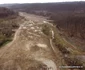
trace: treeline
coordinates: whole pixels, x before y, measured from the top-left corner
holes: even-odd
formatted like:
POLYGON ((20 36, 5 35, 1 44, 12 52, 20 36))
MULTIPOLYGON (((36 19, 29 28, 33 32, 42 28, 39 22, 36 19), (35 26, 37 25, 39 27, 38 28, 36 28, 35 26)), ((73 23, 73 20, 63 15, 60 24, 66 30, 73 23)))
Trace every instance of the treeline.
POLYGON ((7 7, 11 8, 12 9, 23 11, 27 12, 26 11, 28 12, 41 11, 56 12, 55 13, 57 12, 68 11, 70 12, 73 11, 77 11, 84 10, 85 12, 85 8, 84 5, 85 7, 85 2, 65 2, 67 3, 63 2, 65 3, 37 3, 27 4, 29 3, 25 4, 18 4, 8 5, 7 7))
POLYGON ((60 14, 60 17, 59 14, 51 15, 50 19, 54 20, 54 23, 58 25, 56 27, 60 30, 66 32, 63 34, 66 34, 71 37, 77 37, 83 39, 85 39, 85 14, 83 13, 71 13, 68 14, 64 13, 65 14, 60 14))
POLYGON ((0 18, 10 17, 11 16, 18 15, 18 13, 11 10, 7 8, 1 7, 0 8, 0 18))

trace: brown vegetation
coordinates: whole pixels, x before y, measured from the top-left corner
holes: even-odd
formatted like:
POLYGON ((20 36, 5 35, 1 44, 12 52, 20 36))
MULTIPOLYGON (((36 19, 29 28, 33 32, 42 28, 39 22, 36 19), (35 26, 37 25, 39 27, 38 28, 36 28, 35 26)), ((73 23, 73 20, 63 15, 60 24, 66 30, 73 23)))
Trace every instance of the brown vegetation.
POLYGON ((13 11, 7 8, 1 7, 0 8, 0 18, 3 18, 16 15, 18 14, 13 11))
POLYGON ((47 3, 43 4, 45 3, 41 4, 37 3, 39 4, 17 4, 10 6, 10 8, 18 11, 22 11, 34 14, 46 16, 50 17, 51 20, 54 20, 54 22, 57 26, 59 28, 64 29, 62 30, 66 33, 65 34, 71 37, 76 37, 81 39, 85 39, 85 19, 84 21, 85 17, 85 13, 84 15, 85 11, 85 7, 84 9, 85 3, 85 2, 69 2, 65 3, 47 3))
POLYGON ((17 17, 18 17, 17 13, 14 12, 9 9, 1 7, 0 10, 0 46, 1 46, 6 43, 12 40, 13 34, 15 33, 14 29, 16 29, 20 26, 17 24, 17 17))

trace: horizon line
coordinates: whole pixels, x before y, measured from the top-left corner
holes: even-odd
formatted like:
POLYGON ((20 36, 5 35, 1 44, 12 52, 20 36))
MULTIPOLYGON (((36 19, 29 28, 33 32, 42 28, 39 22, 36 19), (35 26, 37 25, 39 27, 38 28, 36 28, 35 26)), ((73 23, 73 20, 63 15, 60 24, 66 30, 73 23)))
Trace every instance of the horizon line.
POLYGON ((76 2, 85 2, 85 1, 62 1, 58 2, 35 2, 23 3, 25 2, 21 3, 16 3, 18 2, 14 3, 0 3, 1 4, 30 4, 41 3, 65 3, 76 2))

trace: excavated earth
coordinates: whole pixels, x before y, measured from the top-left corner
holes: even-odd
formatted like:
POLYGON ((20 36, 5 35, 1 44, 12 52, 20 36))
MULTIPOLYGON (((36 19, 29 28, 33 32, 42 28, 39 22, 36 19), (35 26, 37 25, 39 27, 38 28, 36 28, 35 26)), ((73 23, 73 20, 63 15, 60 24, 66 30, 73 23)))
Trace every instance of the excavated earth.
POLYGON ((19 29, 16 31, 13 41, 3 47, 0 48, 0 70, 59 70, 59 68, 58 67, 60 58, 59 57, 59 52, 56 50, 57 51, 55 56, 55 53, 52 48, 52 42, 50 45, 50 39, 51 41, 50 37, 46 36, 42 31, 42 26, 43 24, 47 24, 51 26, 54 26, 50 23, 47 23, 47 22, 46 18, 44 18, 40 16, 33 15, 24 13, 25 12, 20 12, 20 16, 23 16, 25 19, 24 23, 21 23, 19 29))

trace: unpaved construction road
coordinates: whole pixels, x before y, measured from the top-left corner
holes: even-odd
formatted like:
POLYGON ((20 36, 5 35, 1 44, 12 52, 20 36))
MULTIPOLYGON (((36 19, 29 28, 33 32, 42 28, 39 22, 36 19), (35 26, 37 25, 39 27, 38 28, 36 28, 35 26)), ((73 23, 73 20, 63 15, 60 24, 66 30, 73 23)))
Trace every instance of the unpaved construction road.
MULTIPOLYGON (((39 16, 29 14, 23 13, 25 12, 20 12, 20 16, 23 16, 26 20, 25 19, 24 23, 20 24, 20 26, 18 30, 16 31, 13 41, 5 46, 1 48, 0 49, 0 70, 59 70, 57 64, 58 66, 58 59, 55 54, 52 48, 53 48, 52 42, 50 41, 51 39, 42 32, 42 26, 43 24, 47 24, 52 26, 52 24, 48 23, 47 22, 46 18, 39 16)), ((54 33, 52 30, 52 38, 54 34, 54 33)))

